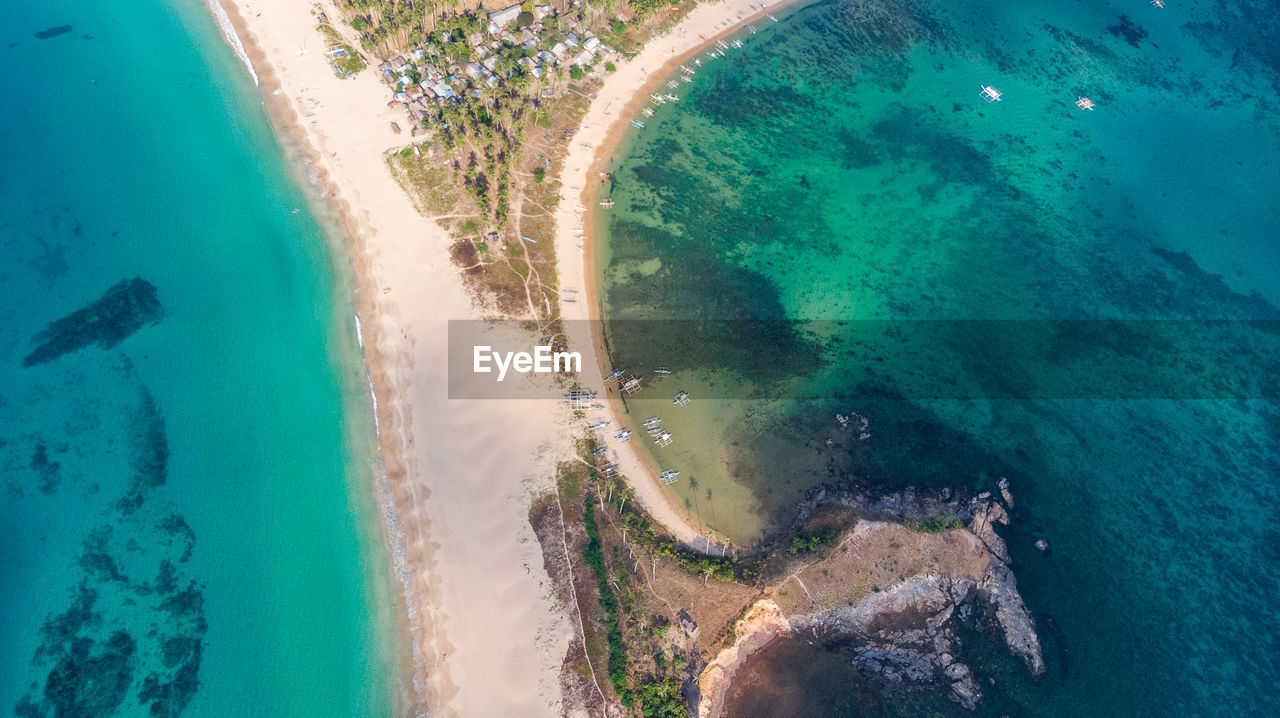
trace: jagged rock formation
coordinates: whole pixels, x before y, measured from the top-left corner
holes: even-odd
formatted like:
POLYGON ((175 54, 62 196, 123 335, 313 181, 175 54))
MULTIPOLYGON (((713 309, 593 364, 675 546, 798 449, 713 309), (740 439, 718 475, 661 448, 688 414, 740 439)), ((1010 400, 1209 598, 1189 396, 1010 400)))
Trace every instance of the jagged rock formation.
MULTIPOLYGON (((951 530, 953 540, 946 543, 953 552, 978 553, 981 560, 968 562, 948 575, 929 573, 915 575, 855 601, 822 605, 816 600, 810 612, 787 615, 773 599, 760 599, 735 627, 736 641, 708 664, 700 679, 701 698, 698 713, 701 718, 724 715, 728 684, 736 668, 750 655, 775 638, 802 631, 854 639, 862 645, 854 650, 853 665, 864 673, 891 682, 943 688, 959 704, 973 709, 983 696, 970 668, 956 659, 960 646, 952 627, 955 621, 969 621, 985 610, 998 625, 1010 652, 1021 659, 1037 681, 1044 675, 1045 667, 1034 622, 1017 590, 1006 546, 993 526, 1009 524, 1006 508, 986 494, 966 499, 944 494, 921 494, 909 490, 871 500, 861 496, 820 494, 800 509, 803 517, 819 503, 838 503, 854 507, 867 517, 921 518, 946 512, 964 520, 965 527, 951 530)), ((845 536, 851 539, 883 532, 903 532, 903 528, 896 523, 863 518, 845 536)))

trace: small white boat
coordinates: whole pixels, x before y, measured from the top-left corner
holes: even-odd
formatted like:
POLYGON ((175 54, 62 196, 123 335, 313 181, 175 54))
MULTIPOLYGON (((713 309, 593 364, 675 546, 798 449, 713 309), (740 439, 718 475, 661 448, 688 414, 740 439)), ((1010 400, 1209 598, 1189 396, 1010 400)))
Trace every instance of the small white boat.
POLYGON ((1075 103, 1077 107, 1083 110, 1088 110, 1092 111, 1095 107, 1095 103, 1088 97, 1079 97, 1075 103))
POLYGON ((633 127, 640 128, 644 128, 646 123, 636 120, 632 120, 631 123, 633 127))
POLYGON ((979 87, 981 90, 980 95, 987 103, 1002 101, 1001 94, 994 86, 983 85, 979 87))

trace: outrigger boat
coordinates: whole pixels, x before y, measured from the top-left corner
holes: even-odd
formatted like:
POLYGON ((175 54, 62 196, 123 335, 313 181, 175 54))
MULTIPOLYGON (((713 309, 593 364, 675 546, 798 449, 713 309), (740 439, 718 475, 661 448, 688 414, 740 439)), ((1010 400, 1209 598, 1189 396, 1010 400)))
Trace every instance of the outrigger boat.
POLYGON ((667 375, 672 373, 671 369, 666 366, 658 366, 654 371, 654 373, 659 374, 667 375))
POLYGON ((644 389, 641 384, 642 377, 629 376, 619 384, 621 390, 629 396, 633 396, 639 393, 644 389))
POLYGON ((1154 7, 1163 9, 1165 6, 1164 0, 1151 0, 1150 4, 1154 7))
POLYGON ((625 370, 619 370, 615 369, 608 375, 604 377, 604 381, 609 382, 618 381, 622 379, 625 374, 625 370))
POLYGON ((593 452, 593 456, 601 456, 607 452, 607 447, 602 446, 593 452))
POLYGON ((716 40, 716 46, 724 50, 728 50, 728 45, 722 40, 716 40))
POLYGON ((658 416, 654 416, 645 420, 643 423, 645 427, 651 429, 656 428, 660 424, 661 420, 658 416))
POLYGON ((778 22, 778 19, 771 13, 767 13, 766 16, 767 17, 774 22, 778 22))
POLYGON ((668 87, 672 89, 678 88, 679 84, 676 80, 672 80, 667 83, 668 87))
POLYGON ((631 123, 632 126, 638 128, 645 128, 645 123, 641 121, 636 120, 632 120, 631 123))
POLYGON ((681 77, 682 81, 686 83, 691 83, 693 82, 693 78, 691 76, 685 75, 681 77))
POLYGON ((992 86, 983 85, 979 87, 981 90, 980 96, 988 103, 1001 101, 1001 94, 997 89, 992 86))
POLYGON ((654 111, 651 107, 646 107, 642 109, 642 114, 646 117, 651 117, 654 115, 654 111))
POLYGON ((1092 111, 1095 107, 1095 103, 1088 97, 1080 97, 1075 103, 1077 107, 1083 110, 1088 110, 1092 111))
POLYGON ((747 29, 748 29, 749 33, 754 35, 758 32, 754 26, 755 25, 748 25, 747 29))
POLYGON ((679 391, 673 398, 673 405, 680 406, 686 405, 690 400, 689 394, 685 391, 679 391))
POLYGON ((731 42, 731 45, 735 48, 742 48, 743 44, 741 40, 736 39, 731 42))
POLYGON ((660 431, 655 437, 655 443, 660 447, 664 447, 669 446, 672 442, 672 434, 668 431, 660 431))
POLYGON ((682 63, 680 66, 681 71, 691 75, 696 74, 695 71, 689 68, 682 63))
POLYGON ((564 396, 564 400, 568 402, 572 410, 583 410, 594 405, 589 403, 598 398, 598 395, 595 391, 584 388, 575 388, 570 390, 568 394, 564 396))
POLYGON ((608 420, 603 420, 599 422, 588 427, 589 431, 598 431, 608 427, 612 423, 608 420))
POLYGON ((656 105, 660 105, 664 103, 665 99, 659 95, 655 94, 650 96, 650 102, 656 105))
POLYGON ((670 484, 675 483, 680 472, 672 469, 668 469, 663 471, 660 475, 660 480, 665 484, 670 484))
POLYGON ((611 198, 609 199, 605 199, 600 202, 601 207, 606 209, 610 209, 614 206, 614 202, 611 198))
POLYGON ((669 93, 665 95, 666 99, 671 102, 677 102, 681 99, 677 96, 669 93))

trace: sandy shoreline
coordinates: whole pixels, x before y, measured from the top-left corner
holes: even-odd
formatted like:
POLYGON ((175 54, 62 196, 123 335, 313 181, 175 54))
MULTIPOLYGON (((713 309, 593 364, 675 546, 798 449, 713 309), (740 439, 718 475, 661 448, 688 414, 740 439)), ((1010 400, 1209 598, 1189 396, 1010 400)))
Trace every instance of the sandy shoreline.
MULTIPOLYGON (((572 345, 583 350, 586 372, 599 372, 587 377, 587 385, 598 386, 610 370, 601 332, 588 327, 598 327, 600 299, 597 293, 592 235, 600 183, 598 179, 651 93, 687 59, 712 45, 717 38, 744 30, 747 24, 761 20, 770 22, 765 16, 798 0, 776 0, 765 5, 758 0, 726 0, 715 4, 700 4, 666 35, 651 40, 634 59, 617 64, 617 70, 605 79, 572 141, 562 176, 561 200, 556 211, 556 237, 558 273, 566 287, 582 287, 583 301, 562 305, 565 320, 592 320, 566 323, 572 345), (584 229, 585 240, 574 235, 575 226, 584 229), (580 205, 586 208, 585 214, 576 210, 580 205)), ((699 531, 699 523, 656 478, 661 469, 647 452, 634 443, 611 446, 620 468, 645 508, 681 541, 704 550, 714 550, 719 536, 708 537, 699 531)), ((613 396, 607 403, 613 425, 621 425, 624 413, 620 400, 613 396)))
POLYGON ((387 108, 387 90, 371 72, 346 81, 336 78, 322 56, 323 41, 315 29, 311 3, 303 0, 236 0, 224 4, 259 78, 261 92, 276 128, 310 150, 309 166, 346 229, 365 353, 375 400, 386 482, 376 488, 404 602, 404 636, 413 655, 405 667, 403 713, 443 715, 559 714, 558 673, 573 630, 553 603, 527 516, 530 495, 551 481, 557 459, 570 453, 563 410, 554 402, 449 402, 447 398, 447 319, 480 317, 447 252, 451 237, 420 215, 386 168, 382 153, 408 141, 390 130, 391 121, 404 122, 403 110, 387 108), (497 667, 505 679, 497 685, 490 678, 497 667))
MULTIPOLYGON (((445 231, 420 215, 387 170, 382 152, 405 145, 409 138, 392 133, 390 123, 405 121, 402 110, 387 107, 387 90, 370 71, 345 81, 335 77, 324 59, 310 0, 221 0, 243 45, 276 131, 297 142, 309 156, 307 167, 342 223, 354 272, 357 305, 385 467, 385 481, 376 487, 396 574, 403 590, 402 629, 408 643, 402 707, 409 714, 462 715, 562 715, 558 676, 574 628, 555 602, 527 516, 531 495, 549 489, 557 462, 572 457, 571 436, 582 433, 559 402, 526 400, 450 402, 447 397, 447 320, 482 318, 447 253, 451 239, 445 231)), ((752 2, 730 0, 696 8, 672 34, 656 41, 606 79, 567 160, 565 184, 586 187, 594 157, 578 145, 597 132, 601 146, 613 146, 604 134, 614 117, 603 108, 645 97, 634 88, 664 76, 686 54, 716 35, 741 27, 730 19, 750 14, 752 2)), ((697 531, 672 505, 634 451, 622 463, 643 503, 681 539, 698 541, 697 531)), ((560 220, 556 231, 562 277, 589 289, 586 259, 575 247, 568 222, 560 220)), ((597 307, 591 296, 565 307, 585 317, 597 307)), ((601 365, 585 354, 594 338, 573 336, 589 367, 601 365)), ((578 200, 564 198, 560 209, 573 208, 578 200)), ((318 6, 337 18, 329 2, 318 6)))

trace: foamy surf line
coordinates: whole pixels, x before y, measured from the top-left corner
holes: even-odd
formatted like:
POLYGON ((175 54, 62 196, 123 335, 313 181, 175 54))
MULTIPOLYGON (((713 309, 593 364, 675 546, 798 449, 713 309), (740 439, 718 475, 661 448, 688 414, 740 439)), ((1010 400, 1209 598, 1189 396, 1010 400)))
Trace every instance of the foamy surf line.
POLYGON ((243 63, 256 86, 260 85, 258 76, 240 38, 236 32, 229 16, 223 7, 215 0, 208 0, 208 6, 225 39, 237 56, 243 63))

